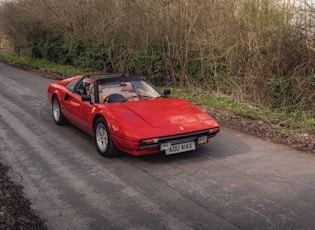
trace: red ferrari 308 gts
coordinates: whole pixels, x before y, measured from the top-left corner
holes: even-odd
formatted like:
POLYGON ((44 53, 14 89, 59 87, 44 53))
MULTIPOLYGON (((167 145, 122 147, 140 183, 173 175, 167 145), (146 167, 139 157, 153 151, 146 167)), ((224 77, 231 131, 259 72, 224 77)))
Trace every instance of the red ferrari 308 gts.
POLYGON ((217 122, 200 109, 188 101, 176 98, 166 98, 170 91, 165 89, 164 94, 160 94, 156 88, 143 78, 121 74, 96 74, 92 75, 82 75, 51 83, 48 88, 48 97, 52 105, 52 112, 53 118, 56 124, 61 125, 68 121, 90 135, 95 138, 97 148, 100 154, 107 157, 115 156, 120 151, 137 156, 163 152, 168 155, 193 150, 199 145, 207 143, 210 138, 215 136, 219 131, 219 126, 217 122))

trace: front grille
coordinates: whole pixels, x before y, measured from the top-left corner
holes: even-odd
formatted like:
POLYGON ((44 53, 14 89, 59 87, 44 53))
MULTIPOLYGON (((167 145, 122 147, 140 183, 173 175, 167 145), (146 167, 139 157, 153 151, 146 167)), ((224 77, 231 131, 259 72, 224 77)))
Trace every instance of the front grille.
POLYGON ((209 130, 204 130, 206 131, 200 131, 191 133, 176 135, 169 136, 163 137, 158 137, 159 141, 158 143, 150 144, 145 144, 144 140, 140 142, 140 149, 155 148, 159 147, 161 144, 162 143, 168 143, 175 144, 188 142, 195 141, 199 138, 197 137, 206 136, 210 137, 211 135, 209 132, 209 130))

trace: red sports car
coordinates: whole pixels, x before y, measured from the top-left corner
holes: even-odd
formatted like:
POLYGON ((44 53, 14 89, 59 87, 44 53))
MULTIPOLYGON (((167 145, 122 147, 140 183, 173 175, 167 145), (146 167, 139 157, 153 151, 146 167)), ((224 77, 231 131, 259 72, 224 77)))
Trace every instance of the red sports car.
POLYGON ((53 118, 56 124, 61 125, 68 121, 90 135, 95 138, 97 148, 100 154, 107 157, 115 156, 120 151, 138 156, 163 152, 168 155, 193 150, 199 145, 207 143, 210 138, 215 136, 219 131, 219 126, 217 122, 200 109, 191 103, 185 100, 174 98, 168 98, 169 90, 165 90, 163 94, 159 93, 155 87, 143 78, 121 74, 95 74, 91 75, 82 75, 51 83, 48 88, 48 97, 52 105, 52 112, 53 118))

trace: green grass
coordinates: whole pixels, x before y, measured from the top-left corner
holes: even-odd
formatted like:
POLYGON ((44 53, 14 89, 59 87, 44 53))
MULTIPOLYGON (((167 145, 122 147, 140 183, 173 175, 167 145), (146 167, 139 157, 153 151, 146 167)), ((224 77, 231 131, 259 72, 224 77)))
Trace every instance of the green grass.
MULTIPOLYGON (((302 132, 306 132, 315 134, 315 112, 312 114, 301 111, 297 111, 293 112, 288 109, 286 110, 274 109, 267 107, 258 107, 251 105, 248 103, 239 102, 228 96, 215 96, 206 92, 181 88, 171 88, 171 97, 179 97, 190 101, 201 106, 206 106, 217 109, 221 111, 220 116, 224 119, 229 119, 230 114, 232 114, 248 118, 254 120, 260 120, 274 127, 277 127, 281 133, 288 135, 295 135, 302 132)), ((83 74, 89 71, 80 69, 67 65, 59 65, 45 60, 26 57, 19 57, 9 53, 1 54, 0 52, 0 59, 8 63, 16 64, 33 68, 47 70, 45 71, 67 76, 83 74)))
POLYGON ((88 71, 84 70, 68 65, 59 65, 55 63, 46 60, 40 59, 36 59, 28 57, 22 56, 24 57, 20 57, 10 53, 3 53, 5 54, 0 54, 0 60, 2 60, 8 63, 23 66, 25 66, 37 69, 43 69, 47 71, 48 72, 54 73, 62 75, 77 75, 82 74, 87 72, 88 71))

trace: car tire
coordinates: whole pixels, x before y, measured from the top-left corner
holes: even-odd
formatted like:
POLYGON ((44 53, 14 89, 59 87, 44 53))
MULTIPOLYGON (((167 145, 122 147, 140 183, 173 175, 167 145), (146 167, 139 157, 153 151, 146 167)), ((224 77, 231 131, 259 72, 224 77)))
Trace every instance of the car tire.
POLYGON ((118 155, 119 151, 116 147, 112 141, 110 133, 108 127, 107 123, 103 117, 100 117, 96 120, 94 129, 95 133, 95 140, 98 151, 102 156, 107 157, 113 157, 117 155, 118 155))
POLYGON ((62 113, 59 101, 58 100, 57 96, 54 96, 52 100, 52 112, 53 118, 55 122, 57 125, 61 125, 65 124, 65 119, 62 113))

